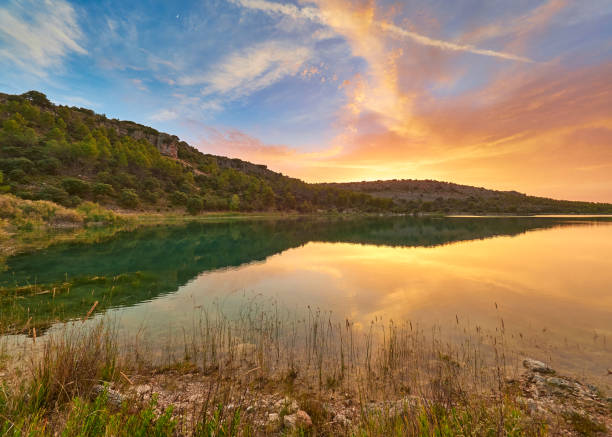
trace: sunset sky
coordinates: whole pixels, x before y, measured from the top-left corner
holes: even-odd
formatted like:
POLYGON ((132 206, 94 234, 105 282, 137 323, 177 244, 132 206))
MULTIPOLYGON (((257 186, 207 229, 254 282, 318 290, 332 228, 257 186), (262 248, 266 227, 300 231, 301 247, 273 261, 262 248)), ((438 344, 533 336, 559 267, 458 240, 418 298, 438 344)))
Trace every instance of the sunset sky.
POLYGON ((0 91, 10 93, 39 89, 54 102, 91 108, 112 118, 129 119, 181 137, 204 152, 242 158, 311 182, 405 178, 442 180, 558 198, 612 202, 612 0, 411 0, 397 1, 324 0, 288 2, 273 0, 124 1, 7 0, 0 2, 0 91))

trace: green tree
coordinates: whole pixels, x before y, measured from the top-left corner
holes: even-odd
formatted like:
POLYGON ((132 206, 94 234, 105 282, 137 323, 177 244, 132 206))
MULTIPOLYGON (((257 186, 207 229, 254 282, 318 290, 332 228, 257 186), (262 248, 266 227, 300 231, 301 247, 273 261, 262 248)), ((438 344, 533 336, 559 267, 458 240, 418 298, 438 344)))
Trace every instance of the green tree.
POLYGON ((237 194, 233 194, 230 198, 229 203, 229 209, 233 211, 238 210, 240 207, 240 199, 238 195, 237 194))

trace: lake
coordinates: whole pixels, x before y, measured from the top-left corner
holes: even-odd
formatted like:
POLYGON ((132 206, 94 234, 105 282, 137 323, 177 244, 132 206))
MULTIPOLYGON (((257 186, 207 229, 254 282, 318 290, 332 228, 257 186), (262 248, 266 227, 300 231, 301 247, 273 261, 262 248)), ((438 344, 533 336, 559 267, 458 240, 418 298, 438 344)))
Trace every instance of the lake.
POLYGON ((90 319, 112 316, 123 333, 145 332, 153 350, 177 344, 201 312, 238 313, 246 304, 273 307, 288 317, 310 311, 321 311, 365 329, 373 320, 409 321, 426 329, 432 326, 453 333, 453 327, 505 331, 509 346, 521 354, 552 362, 556 368, 589 378, 609 388, 612 377, 605 376, 612 363, 612 221, 606 218, 569 217, 427 218, 393 217, 309 218, 238 220, 214 223, 198 222, 180 226, 157 226, 119 233, 94 244, 83 242, 56 245, 41 251, 13 256, 6 260, 6 270, 0 274, 0 287, 34 286, 37 294, 2 302, 0 309, 3 318, 20 316, 22 321, 31 319, 40 336, 61 326, 64 321, 81 318, 96 304, 90 319))

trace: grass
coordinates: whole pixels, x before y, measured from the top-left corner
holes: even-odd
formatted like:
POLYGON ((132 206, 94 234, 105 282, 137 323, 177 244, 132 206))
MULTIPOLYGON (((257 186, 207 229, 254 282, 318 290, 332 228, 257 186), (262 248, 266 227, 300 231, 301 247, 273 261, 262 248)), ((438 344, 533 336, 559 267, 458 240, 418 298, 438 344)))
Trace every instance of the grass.
MULTIPOLYGON (((87 323, 77 321, 34 341, 25 340, 32 347, 23 353, 27 363, 21 383, 3 383, 0 392, 0 435, 54 435, 79 436, 110 435, 189 435, 216 436, 257 435, 282 432, 287 435, 418 436, 490 435, 535 436, 554 435, 556 425, 529 414, 517 400, 518 391, 505 378, 517 372, 502 330, 487 334, 478 328, 465 335, 462 342, 448 343, 439 329, 425 330, 413 325, 375 320, 366 328, 355 326, 350 320, 337 321, 328 313, 310 309, 300 318, 285 318, 277 305, 267 306, 251 302, 232 314, 226 314, 217 306, 195 315, 192 330, 169 340, 163 354, 155 359, 142 336, 120 339, 116 328, 106 320, 87 323), (289 429, 266 423, 266 411, 251 411, 270 392, 281 393, 299 401, 299 406, 311 416, 314 425, 308 429, 289 429), (185 376, 199 380, 197 399, 176 408, 167 398, 161 402, 154 396, 147 400, 133 396, 130 390, 135 378, 146 382, 156 377, 167 376, 167 390, 179 394, 190 386, 180 382, 185 376), (344 396, 357 406, 357 415, 350 424, 338 423, 331 405, 338 396, 344 396), (109 392, 93 390, 101 385, 117 388, 126 394, 121 405, 109 403, 109 392)), ((606 429, 586 417, 560 417, 559 419, 584 435, 597 435, 606 429)), ((288 403, 279 408, 280 420, 292 412, 288 403)), ((458 325, 456 331, 466 333, 466 327, 458 325)))

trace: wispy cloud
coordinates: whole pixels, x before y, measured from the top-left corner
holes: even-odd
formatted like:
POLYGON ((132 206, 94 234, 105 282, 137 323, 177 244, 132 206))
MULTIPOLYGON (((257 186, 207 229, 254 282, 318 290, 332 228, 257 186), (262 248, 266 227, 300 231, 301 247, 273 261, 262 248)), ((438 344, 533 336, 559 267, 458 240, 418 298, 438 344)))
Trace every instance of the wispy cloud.
POLYGON ((246 8, 261 11, 271 15, 284 15, 296 19, 306 19, 314 21, 322 21, 322 18, 317 8, 308 7, 300 8, 294 5, 277 3, 264 0, 230 0, 230 2, 246 8))
POLYGON ((150 116, 149 119, 155 121, 161 122, 173 120, 177 118, 178 118, 178 113, 172 110, 164 109, 150 116))
POLYGON ((470 44, 461 44, 428 37, 415 32, 404 29, 392 24, 383 22, 375 23, 383 30, 388 32, 393 35, 402 38, 408 39, 425 46, 435 47, 443 50, 469 52, 469 53, 493 57, 522 62, 534 62, 528 58, 508 53, 486 49, 481 49, 470 44))
POLYGON ((63 0, 27 0, 23 1, 10 1, 0 7, 0 59, 4 62, 13 62, 23 69, 40 76, 45 76, 49 68, 58 67, 69 54, 75 53, 83 55, 88 53, 82 46, 83 35, 77 20, 73 7, 63 0))
POLYGON ((275 41, 268 41, 231 54, 223 59, 208 71, 200 75, 184 76, 178 79, 178 85, 205 85, 201 92, 205 95, 222 95, 230 99, 236 99, 256 92, 286 77, 298 74, 302 66, 313 55, 308 47, 275 41))
MULTIPOLYGON (((387 22, 381 21, 374 21, 371 23, 393 36, 408 39, 414 42, 425 46, 436 47, 443 50, 469 52, 475 54, 522 62, 532 62, 530 59, 510 53, 480 48, 470 44, 463 44, 437 39, 408 30, 387 22)), ((305 19, 317 22, 324 25, 330 25, 328 17, 318 9, 310 7, 299 8, 294 5, 287 5, 265 0, 229 0, 233 3, 249 9, 260 11, 272 15, 285 15, 295 19, 305 19)))

